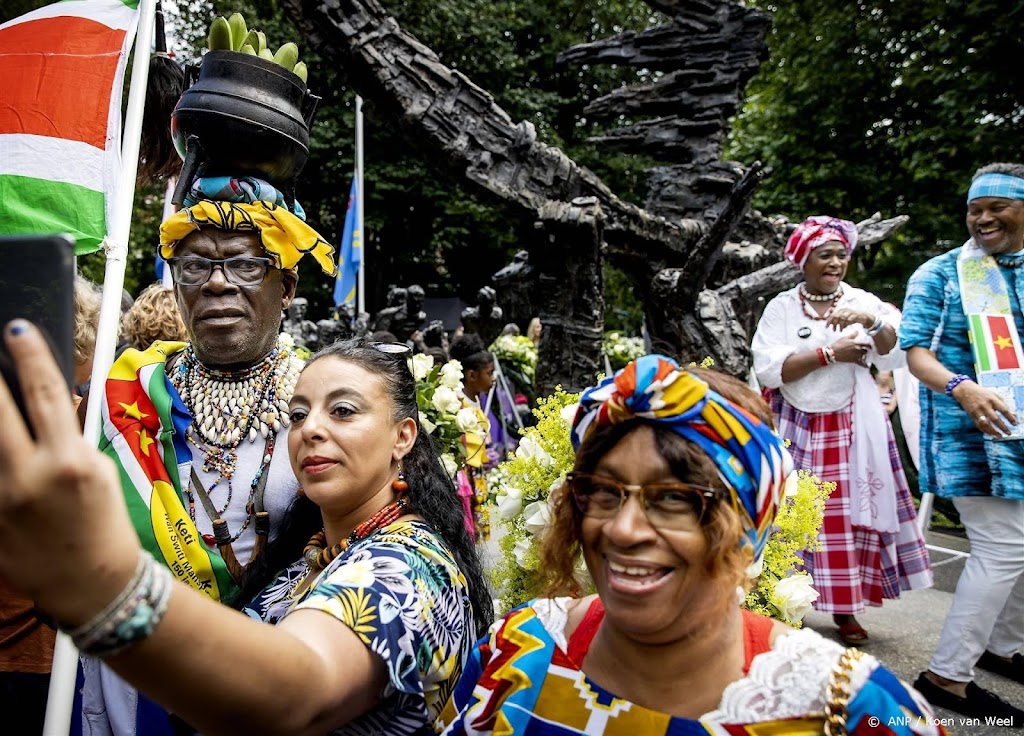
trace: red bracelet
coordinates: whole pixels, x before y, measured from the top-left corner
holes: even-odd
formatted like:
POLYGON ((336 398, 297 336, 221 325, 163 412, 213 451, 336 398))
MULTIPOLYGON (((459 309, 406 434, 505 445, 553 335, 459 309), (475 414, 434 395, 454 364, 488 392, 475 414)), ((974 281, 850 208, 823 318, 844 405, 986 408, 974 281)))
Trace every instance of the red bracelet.
POLYGON ((828 361, 825 355, 823 348, 819 347, 816 351, 821 366, 828 366, 828 361))

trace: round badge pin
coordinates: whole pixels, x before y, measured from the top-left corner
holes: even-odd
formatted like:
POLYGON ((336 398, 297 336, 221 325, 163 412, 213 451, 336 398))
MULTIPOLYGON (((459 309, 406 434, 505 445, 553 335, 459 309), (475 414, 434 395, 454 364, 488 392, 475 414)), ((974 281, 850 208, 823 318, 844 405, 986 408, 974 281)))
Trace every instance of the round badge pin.
POLYGON ((811 329, 805 326, 800 328, 797 333, 798 337, 803 338, 808 338, 811 334, 811 329))

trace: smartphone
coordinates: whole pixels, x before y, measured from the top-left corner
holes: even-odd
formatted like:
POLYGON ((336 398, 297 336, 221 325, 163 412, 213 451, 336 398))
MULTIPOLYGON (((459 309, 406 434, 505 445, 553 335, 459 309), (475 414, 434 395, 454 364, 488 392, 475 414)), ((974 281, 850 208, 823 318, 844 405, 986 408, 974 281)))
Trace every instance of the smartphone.
MULTIPOLYGON (((74 240, 67 234, 0 236, 0 330, 12 319, 24 318, 36 325, 46 337, 64 376, 70 393, 74 372, 74 305, 73 296, 75 265, 74 256, 74 240)), ((0 338, 0 371, 23 415, 26 416, 20 386, 4 341, 0 338)))

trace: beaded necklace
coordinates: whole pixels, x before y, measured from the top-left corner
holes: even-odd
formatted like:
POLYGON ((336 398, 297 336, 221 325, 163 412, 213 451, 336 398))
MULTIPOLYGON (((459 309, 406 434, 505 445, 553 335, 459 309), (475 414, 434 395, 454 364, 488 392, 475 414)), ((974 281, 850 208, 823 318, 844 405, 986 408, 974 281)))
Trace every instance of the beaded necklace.
POLYGON ((380 529, 390 524, 401 516, 407 513, 410 503, 408 495, 402 493, 397 500, 387 505, 355 528, 347 538, 328 548, 326 546, 326 536, 323 530, 316 533, 310 540, 304 550, 303 555, 311 572, 318 573, 325 569, 332 561, 342 554, 354 543, 369 536, 380 529))
POLYGON ((1000 257, 996 256, 995 259, 998 265, 1007 268, 1016 269, 1024 266, 1024 258, 1018 257, 1000 257))
POLYGON ((816 295, 808 293, 802 283, 798 290, 801 306, 806 316, 815 321, 823 321, 828 319, 835 310, 839 300, 843 295, 843 291, 841 287, 837 288, 833 293, 824 295, 816 295), (819 315, 808 305, 808 301, 821 302, 831 301, 831 304, 823 314, 819 315))
POLYGON ((196 523, 196 494, 200 498, 206 514, 214 524, 215 535, 203 534, 203 540, 211 547, 216 544, 227 559, 231 544, 243 534, 262 511, 262 490, 274 450, 277 431, 290 425, 288 405, 298 377, 298 367, 294 365, 288 353, 276 347, 257 363, 239 371, 224 371, 208 368, 199 361, 192 346, 188 345, 169 372, 169 378, 194 419, 186 432, 186 440, 203 455, 203 470, 207 473, 217 472, 218 476, 208 489, 204 488, 194 468, 190 481, 184 488, 191 520, 196 523), (237 464, 237 449, 244 438, 253 443, 261 438, 265 443, 262 461, 250 485, 245 508, 247 517, 238 530, 231 533, 223 519, 233 499, 233 478, 237 464), (223 480, 227 480, 227 494, 219 509, 210 496, 223 480))

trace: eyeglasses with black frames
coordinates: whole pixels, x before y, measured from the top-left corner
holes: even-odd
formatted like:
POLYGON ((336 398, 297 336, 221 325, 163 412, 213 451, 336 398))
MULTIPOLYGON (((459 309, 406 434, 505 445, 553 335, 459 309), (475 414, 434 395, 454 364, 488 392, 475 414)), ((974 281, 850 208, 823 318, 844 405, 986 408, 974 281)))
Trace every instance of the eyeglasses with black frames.
POLYGON ((567 484, 577 507, 585 517, 604 520, 612 518, 617 514, 629 495, 636 492, 650 524, 657 528, 672 530, 691 529, 702 522, 711 503, 719 497, 720 492, 708 487, 684 483, 668 483, 637 485, 625 484, 606 476, 577 472, 567 474, 567 484))
POLYGON ((262 283, 268 271, 273 265, 273 261, 268 258, 241 256, 222 259, 210 259, 198 256, 183 256, 167 259, 174 282, 183 286, 198 286, 206 284, 211 277, 215 267, 220 267, 225 278, 229 283, 239 286, 255 286, 262 283))

